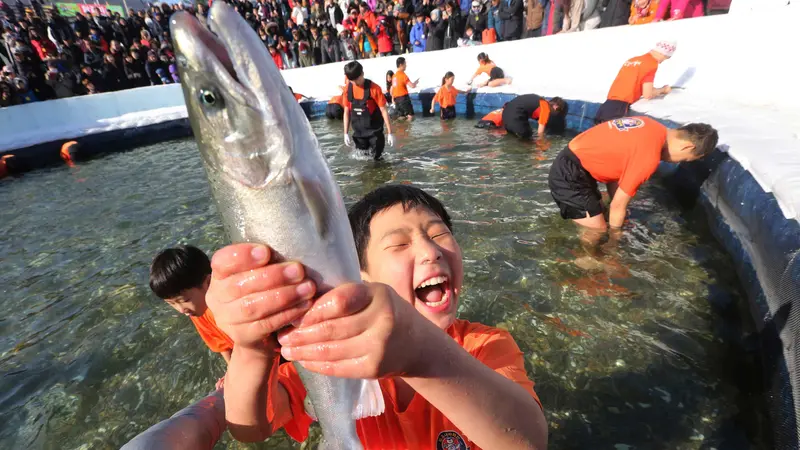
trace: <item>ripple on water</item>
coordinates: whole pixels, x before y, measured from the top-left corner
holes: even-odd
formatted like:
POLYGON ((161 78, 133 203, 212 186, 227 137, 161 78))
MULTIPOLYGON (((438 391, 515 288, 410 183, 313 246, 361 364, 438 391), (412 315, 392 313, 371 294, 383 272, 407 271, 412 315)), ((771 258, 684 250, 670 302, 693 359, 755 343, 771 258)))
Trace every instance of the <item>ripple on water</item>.
MULTIPOLYGON (((465 281, 460 316, 510 330, 519 344, 550 424, 550 448, 651 448, 690 449, 759 446, 758 404, 741 389, 755 366, 736 344, 743 333, 736 306, 743 303, 732 264, 689 212, 681 212, 657 183, 644 188, 631 207, 631 222, 619 248, 605 250, 606 270, 582 270, 573 263, 584 254, 573 227, 561 220, 547 190, 546 177, 553 157, 566 141, 556 140, 547 155, 533 150, 531 145, 473 128, 472 122, 425 119, 397 125, 398 144, 381 163, 347 150, 341 144, 341 123, 312 123, 348 205, 384 183, 412 183, 434 193, 450 210, 457 238, 464 252, 465 281)), ((180 139, 80 164, 77 168, 51 168, 0 185, 0 287, 5 313, 0 320, 0 448, 117 448, 145 428, 208 393, 224 371, 222 359, 208 352, 189 323, 152 296, 147 286, 148 262, 159 249, 188 242, 211 252, 225 242, 193 141, 180 139)), ((282 433, 260 445, 235 444, 227 434, 217 448, 299 448, 282 433)))

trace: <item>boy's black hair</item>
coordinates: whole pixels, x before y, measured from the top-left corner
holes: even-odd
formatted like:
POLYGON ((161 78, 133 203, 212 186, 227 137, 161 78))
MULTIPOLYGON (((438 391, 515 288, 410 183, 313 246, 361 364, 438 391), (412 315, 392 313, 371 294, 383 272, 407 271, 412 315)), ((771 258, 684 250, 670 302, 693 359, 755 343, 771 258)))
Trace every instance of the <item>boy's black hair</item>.
POLYGON ((394 184, 380 187, 370 192, 349 208, 348 215, 355 242, 361 269, 367 269, 366 251, 370 237, 370 226, 372 218, 377 214, 397 204, 402 204, 406 211, 419 207, 426 208, 439 217, 452 232, 452 225, 451 219, 443 204, 434 197, 419 188, 412 186, 394 184))
POLYGON ((149 284, 151 289, 159 298, 166 299, 178 296, 183 290, 200 287, 211 273, 211 266, 209 258, 203 251, 196 247, 187 245, 163 250, 156 255, 151 264, 149 284))
POLYGON ((406 63, 406 59, 405 58, 401 56, 396 59, 396 67, 399 68, 404 64, 406 63))
POLYGON ((678 128, 683 138, 696 145, 692 155, 703 157, 711 153, 716 148, 718 141, 718 132, 710 125, 703 123, 691 123, 678 128))
POLYGON ((363 68, 361 64, 357 61, 351 61, 345 66, 344 71, 347 78, 351 81, 356 81, 359 77, 363 75, 363 68))

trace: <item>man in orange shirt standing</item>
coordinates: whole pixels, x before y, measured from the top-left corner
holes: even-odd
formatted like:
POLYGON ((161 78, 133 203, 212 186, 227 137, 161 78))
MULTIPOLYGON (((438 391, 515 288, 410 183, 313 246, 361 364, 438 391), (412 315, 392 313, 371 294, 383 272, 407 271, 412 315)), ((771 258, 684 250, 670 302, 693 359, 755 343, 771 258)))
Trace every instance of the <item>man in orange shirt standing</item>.
POLYGON ((351 207, 348 214, 359 258, 363 283, 338 286, 314 300, 316 290, 303 265, 296 262, 270 263, 270 248, 253 244, 235 244, 218 251, 213 258, 209 304, 236 343, 225 392, 226 416, 231 434, 240 441, 262 441, 282 427, 294 440, 305 441, 312 420, 303 408, 307 395, 293 364, 279 365, 279 355, 311 371, 331 376, 379 380, 385 403, 384 414, 357 420, 356 428, 364 450, 405 449, 409 450, 466 449, 545 449, 547 445, 547 424, 532 382, 525 373, 524 356, 508 331, 456 318, 464 274, 461 250, 453 235, 451 219, 444 206, 429 194, 414 186, 386 185, 371 192, 351 207), (275 332, 297 321, 297 327, 281 332, 276 339, 275 332), (248 299, 271 299, 250 303, 248 299))
MULTIPOLYGON (((151 263, 149 284, 152 291, 174 309, 190 319, 202 339, 211 351, 220 354, 227 364, 231 359, 234 343, 227 334, 218 328, 213 313, 206 305, 206 295, 211 277, 211 266, 209 258, 203 251, 193 246, 183 246, 176 248, 168 248, 158 253, 151 263)), ((218 389, 223 382, 224 377, 217 382, 218 389)))
POLYGON ((654 88, 653 83, 659 64, 671 57, 676 49, 676 43, 672 41, 659 41, 650 52, 630 59, 624 63, 610 89, 606 101, 601 105, 596 114, 595 123, 598 124, 609 120, 627 116, 631 105, 643 97, 649 99, 666 95, 671 92, 671 86, 664 86, 660 88, 654 88))
POLYGON ((414 110, 409 95, 407 86, 416 87, 419 80, 411 82, 405 72, 406 68, 406 61, 404 57, 398 57, 396 61, 397 71, 392 78, 392 82, 391 93, 395 107, 399 117, 406 117, 408 120, 412 120, 414 116, 414 110))
POLYGON ((548 182, 552 197, 560 209, 562 217, 588 229, 603 232, 610 226, 613 231, 621 228, 626 217, 628 204, 635 195, 638 189, 656 170, 661 161, 677 163, 697 160, 712 152, 716 147, 718 140, 717 131, 709 125, 700 123, 691 123, 676 129, 670 129, 648 117, 626 117, 609 121, 593 127, 574 138, 558 155, 551 166, 548 182), (597 182, 605 183, 611 201, 608 213, 608 224, 604 215, 604 208, 597 182))
POLYGON ((363 68, 359 62, 353 61, 344 66, 345 75, 349 81, 343 101, 344 113, 344 142, 349 148, 354 145, 357 149, 371 153, 376 161, 380 159, 385 145, 394 146, 394 138, 391 131, 391 125, 386 106, 386 99, 379 85, 364 77, 363 68), (351 122, 354 130, 352 140, 349 134, 351 122), (384 124, 388 135, 384 136, 384 124))

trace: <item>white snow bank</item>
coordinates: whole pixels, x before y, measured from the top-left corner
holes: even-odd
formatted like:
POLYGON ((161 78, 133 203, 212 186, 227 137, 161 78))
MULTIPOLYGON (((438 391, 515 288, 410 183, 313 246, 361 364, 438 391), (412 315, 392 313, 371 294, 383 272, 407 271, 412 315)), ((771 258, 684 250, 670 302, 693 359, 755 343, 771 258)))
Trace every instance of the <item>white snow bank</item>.
MULTIPOLYGON (((485 51, 513 80, 513 85, 497 88, 484 88, 478 92, 534 93, 600 103, 604 101, 609 87, 621 65, 628 58, 645 53, 660 39, 674 39, 679 43, 675 56, 660 66, 655 85, 679 83, 684 89, 676 90, 664 99, 637 102, 633 107, 637 111, 681 123, 700 121, 712 124, 720 131, 720 142, 743 167, 750 171, 765 191, 773 193, 787 218, 800 218, 800 92, 796 87, 795 47, 800 41, 800 7, 793 5, 761 11, 748 5, 747 12, 639 26, 627 26, 475 47, 406 55, 409 78, 421 80, 416 91, 438 88, 445 71, 456 73, 456 85, 461 88, 477 67, 476 55, 485 51)), ((0 150, 18 148, 37 143, 185 117, 180 86, 170 85, 0 109, 0 150)), ((318 99, 326 99, 336 94, 343 81, 343 62, 323 66, 285 71, 284 78, 296 92, 318 99)), ((395 70, 395 56, 362 61, 367 77, 383 86, 386 70, 395 70)))

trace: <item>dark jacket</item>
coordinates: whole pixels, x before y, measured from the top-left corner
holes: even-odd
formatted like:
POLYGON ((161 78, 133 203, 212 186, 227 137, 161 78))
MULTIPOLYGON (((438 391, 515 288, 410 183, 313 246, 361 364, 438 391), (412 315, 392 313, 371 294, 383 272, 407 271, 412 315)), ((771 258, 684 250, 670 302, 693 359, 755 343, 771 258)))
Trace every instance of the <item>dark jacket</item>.
MULTIPOLYGON (((470 13, 467 19, 467 25, 473 29, 473 35, 477 36, 476 40, 480 41, 482 32, 487 28, 487 17, 486 13, 470 13)), ((538 0, 529 0, 532 2, 538 3, 538 0)))
POLYGON ((145 64, 145 70, 148 76, 151 85, 159 85, 163 84, 161 77, 157 73, 157 69, 161 69, 166 73, 168 73, 168 69, 166 64, 159 60, 154 61, 152 62, 148 60, 145 64))
POLYGON ((444 37, 447 26, 447 22, 440 20, 436 22, 431 21, 428 25, 425 51, 429 51, 442 50, 444 47, 444 37))
POLYGON ((124 68, 125 74, 129 81, 131 87, 142 87, 150 85, 150 80, 145 68, 144 62, 138 59, 134 59, 131 63, 125 63, 124 68))
POLYGON ((130 88, 128 80, 123 68, 119 67, 114 64, 105 63, 104 66, 104 78, 107 91, 116 91, 130 88))
POLYGON ((498 17, 503 20, 503 40, 517 39, 521 36, 523 29, 522 21, 523 17, 523 4, 522 0, 501 0, 498 17))
POLYGON ((599 26, 600 28, 624 25, 627 25, 631 7, 632 0, 610 0, 605 10, 601 15, 601 21, 599 26))
POLYGON ((340 46, 337 40, 332 38, 324 39, 324 38, 320 41, 321 45, 322 59, 322 64, 333 62, 338 62, 342 60, 340 50, 340 46))
POLYGON ((445 20, 446 26, 444 35, 443 48, 445 49, 458 47, 457 40, 463 35, 464 25, 459 10, 454 10, 452 15, 445 20))
POLYGON ((333 13, 333 19, 334 21, 332 25, 340 24, 343 22, 344 16, 343 12, 337 3, 333 2, 335 3, 330 4, 326 9, 326 13, 330 21, 331 17, 331 13, 333 13))

